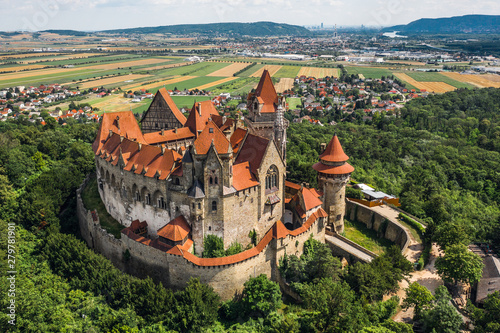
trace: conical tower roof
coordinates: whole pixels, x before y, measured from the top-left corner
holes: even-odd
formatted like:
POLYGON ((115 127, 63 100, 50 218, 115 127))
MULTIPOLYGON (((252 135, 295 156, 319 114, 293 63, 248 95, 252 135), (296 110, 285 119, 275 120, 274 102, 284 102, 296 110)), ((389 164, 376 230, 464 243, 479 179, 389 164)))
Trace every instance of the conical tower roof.
POLYGON ((344 162, 348 160, 349 158, 344 152, 339 140, 336 134, 335 134, 327 146, 324 152, 319 156, 321 160, 328 162, 344 162))
POLYGON ((266 113, 275 112, 278 104, 278 96, 271 78, 270 74, 268 70, 264 70, 258 85, 255 91, 254 96, 258 98, 259 103, 264 104, 261 112, 266 113))

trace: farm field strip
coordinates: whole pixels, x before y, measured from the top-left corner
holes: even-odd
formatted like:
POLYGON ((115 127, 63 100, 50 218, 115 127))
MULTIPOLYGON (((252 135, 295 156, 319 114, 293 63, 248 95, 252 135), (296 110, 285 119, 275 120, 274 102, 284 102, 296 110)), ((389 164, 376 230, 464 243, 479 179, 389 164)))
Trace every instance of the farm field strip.
POLYGON ((458 81, 447 76, 442 74, 442 72, 420 72, 408 71, 406 74, 413 79, 420 82, 443 82, 456 88, 473 88, 473 85, 463 82, 458 81))
MULTIPOLYGON (((123 82, 130 80, 134 80, 143 78, 147 77, 151 77, 151 75, 135 74, 132 74, 128 75, 124 75, 115 77, 96 80, 82 83, 77 83, 78 87, 81 89, 86 89, 94 87, 99 87, 113 84, 123 82)), ((67 85, 76 84, 72 82, 73 83, 67 83, 64 85, 67 85)))
POLYGON ((0 72, 14 72, 31 70, 43 68, 47 66, 48 65, 28 65, 26 66, 5 67, 0 67, 0 72))
MULTIPOLYGON (((143 68, 140 70, 156 70, 167 69, 175 67, 179 67, 187 65, 192 64, 192 62, 180 62, 182 63, 178 63, 163 65, 159 65, 151 67, 143 68)), ((168 61, 167 59, 166 61, 168 61)), ((170 61, 172 61, 171 59, 170 61)))
POLYGON ((353 74, 357 75, 362 74, 366 78, 376 78, 380 79, 383 75, 384 76, 392 75, 392 72, 386 68, 377 67, 355 66, 350 65, 348 66, 343 67, 347 70, 348 74, 353 74))
POLYGON ((39 59, 34 58, 34 59, 20 61, 19 63, 26 64, 34 63, 42 61, 53 62, 51 61, 66 60, 70 60, 87 59, 87 58, 100 55, 101 54, 89 53, 76 53, 78 54, 64 55, 63 55, 55 57, 50 57, 48 58, 42 57, 39 59))
MULTIPOLYGON (((18 54, 6 55, 2 55, 0 56, 0 60, 6 59, 19 58, 29 58, 39 54, 33 53, 29 53, 27 54, 18 54)), ((43 53, 39 55, 41 55, 43 54, 44 55, 39 57, 47 56, 51 56, 60 55, 59 53, 43 53)))
POLYGON ((233 74, 239 71, 248 66, 248 63, 231 63, 231 64, 225 67, 215 71, 209 74, 206 75, 209 76, 215 76, 222 77, 229 76, 233 76, 233 74))
MULTIPOLYGON (((486 76, 487 74, 483 75, 479 74, 462 74, 454 72, 446 72, 442 74, 452 79, 462 82, 468 83, 481 88, 489 87, 500 88, 500 76, 496 74, 496 77, 486 76), (496 82, 490 79, 499 79, 496 82)), ((493 73, 488 75, 494 75, 493 73)))
POLYGON ((294 79, 292 78, 281 78, 277 85, 276 86, 276 92, 278 93, 282 93, 287 90, 292 89, 294 84, 294 79))
POLYGON ((327 76, 334 77, 339 77, 339 73, 338 69, 334 68, 329 68, 309 67, 301 67, 301 68, 297 75, 300 76, 312 77, 319 78, 323 78, 327 76))
POLYGON ((162 59, 150 58, 152 59, 147 59, 130 61, 107 64, 98 65, 86 66, 85 69, 115 69, 127 67, 131 67, 145 65, 161 63, 165 63, 171 60, 166 59, 162 59))
POLYGON ((297 76, 299 71, 301 67, 297 66, 288 66, 284 65, 274 76, 276 78, 294 78, 297 76))
POLYGON ((236 77, 230 76, 232 77, 227 77, 219 80, 192 88, 191 90, 196 89, 200 90, 204 90, 211 87, 219 85, 224 83, 238 79, 238 77, 236 77))
POLYGON ((250 77, 261 77, 264 70, 268 70, 270 75, 272 76, 278 72, 282 67, 281 65, 264 65, 264 66, 253 73, 250 77))
POLYGON ((133 90, 133 88, 140 89, 145 89, 147 90, 166 85, 174 83, 180 82, 194 78, 196 77, 192 76, 183 76, 181 77, 176 77, 161 81, 148 84, 144 85, 137 84, 137 83, 129 85, 121 88, 124 90, 133 90))
POLYGON ((430 92, 442 93, 455 90, 455 87, 443 82, 425 82, 417 81, 411 77, 403 73, 394 73, 394 75, 400 79, 421 90, 426 90, 430 92))

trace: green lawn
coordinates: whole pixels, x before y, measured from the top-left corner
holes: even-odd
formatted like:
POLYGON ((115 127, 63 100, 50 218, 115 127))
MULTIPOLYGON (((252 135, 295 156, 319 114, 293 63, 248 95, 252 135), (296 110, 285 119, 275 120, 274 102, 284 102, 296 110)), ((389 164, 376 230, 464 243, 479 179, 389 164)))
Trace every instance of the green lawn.
POLYGON ((281 78, 295 78, 300 70, 301 67, 297 66, 284 66, 272 77, 281 78))
POLYGON ((345 220, 345 227, 343 236, 371 251, 379 255, 383 253, 392 245, 394 245, 394 243, 384 238, 378 238, 376 230, 369 229, 361 222, 357 222, 345 220))
POLYGON ((467 83, 457 81, 450 78, 438 72, 411 72, 409 71, 404 73, 406 74, 415 80, 421 82, 443 82, 448 84, 457 88, 473 88, 475 87, 467 83))
POLYGON ((211 96, 172 96, 172 99, 179 109, 183 107, 189 109, 191 109, 195 102, 199 102, 212 99, 209 97, 211 96))
POLYGON ((295 98, 290 97, 286 98, 287 102, 289 105, 289 109, 291 110, 299 108, 303 107, 302 106, 302 102, 301 98, 295 98))
POLYGON ((101 226, 111 234, 115 236, 117 239, 121 238, 121 230, 125 228, 117 221, 111 217, 108 213, 99 195, 98 190, 96 176, 94 175, 91 179, 82 193, 82 199, 86 209, 91 210, 97 210, 101 226))
POLYGON ((229 92, 233 95, 238 95, 243 93, 245 95, 256 85, 260 78, 246 77, 242 77, 244 78, 239 78, 233 81, 221 84, 210 89, 212 95, 217 95, 224 92, 229 92))
POLYGON ((365 76, 365 78, 376 78, 380 79, 383 76, 388 76, 393 74, 390 70, 382 68, 355 66, 357 67, 351 66, 346 66, 345 69, 347 70, 348 74, 361 74, 365 76))
POLYGON ((422 243, 421 235, 420 234, 417 229, 400 219, 398 219, 398 222, 409 230, 414 238, 420 243, 422 243))

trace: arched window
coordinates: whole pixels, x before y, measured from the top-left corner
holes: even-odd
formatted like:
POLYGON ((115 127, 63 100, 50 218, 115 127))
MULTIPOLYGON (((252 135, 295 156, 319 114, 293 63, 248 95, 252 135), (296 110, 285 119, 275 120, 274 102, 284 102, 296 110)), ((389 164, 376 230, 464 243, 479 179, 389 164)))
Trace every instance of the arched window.
POLYGON ((213 212, 217 211, 217 201, 212 201, 212 210, 213 212))
POLYGON ((139 191, 136 191, 135 194, 135 200, 137 201, 141 201, 141 196, 139 191))
POLYGON ((177 178, 174 178, 174 183, 175 185, 179 185, 180 183, 180 182, 179 178, 175 177, 177 178))
POLYGON ((278 170, 276 166, 272 165, 268 170, 266 176, 266 190, 277 189, 279 188, 279 179, 278 170))
POLYGON ((214 180, 214 184, 218 184, 218 177, 215 177, 214 180))
POLYGON ((167 207, 167 205, 163 197, 159 197, 157 201, 158 201, 158 207, 162 209, 166 209, 167 207))
POLYGON ((151 205, 151 194, 149 193, 147 193, 145 197, 145 202, 147 205, 151 205))
POLYGON ((213 183, 213 177, 210 177, 209 180, 209 184, 212 185, 213 183))

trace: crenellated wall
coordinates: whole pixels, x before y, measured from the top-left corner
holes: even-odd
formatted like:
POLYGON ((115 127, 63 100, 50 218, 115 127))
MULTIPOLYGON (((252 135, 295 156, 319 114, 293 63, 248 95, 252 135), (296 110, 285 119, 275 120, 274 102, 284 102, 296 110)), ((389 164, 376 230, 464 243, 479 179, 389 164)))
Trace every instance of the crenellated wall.
POLYGON ((198 258, 189 253, 185 253, 181 256, 167 253, 131 238, 122 233, 121 238, 117 239, 100 226, 97 214, 93 214, 85 208, 80 194, 88 182, 88 177, 77 191, 77 212, 82 236, 92 249, 110 259, 115 266, 126 273, 142 278, 149 276, 156 282, 168 287, 175 289, 183 288, 191 277, 199 278, 201 282, 208 284, 225 300, 230 299, 236 294, 241 292, 244 283, 249 277, 264 274, 274 281, 278 281, 277 270, 278 262, 285 253, 292 254, 299 254, 303 252, 304 243, 311 235, 320 242, 325 242, 325 224, 324 217, 312 217, 306 228, 299 233, 289 232, 285 235, 276 235, 273 227, 269 230, 256 247, 234 256, 214 259, 198 258))

